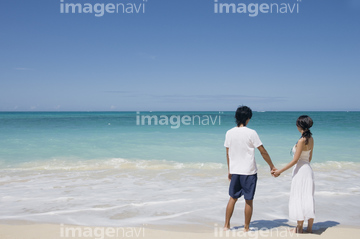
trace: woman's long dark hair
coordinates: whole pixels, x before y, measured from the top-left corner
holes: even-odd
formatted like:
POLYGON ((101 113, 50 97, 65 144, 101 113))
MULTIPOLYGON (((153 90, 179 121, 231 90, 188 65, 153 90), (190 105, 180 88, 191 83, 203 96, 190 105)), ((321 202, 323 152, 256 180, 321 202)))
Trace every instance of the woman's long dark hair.
POLYGON ((299 117, 296 122, 296 126, 297 126, 304 130, 303 134, 302 135, 305 139, 305 145, 309 144, 308 143, 308 141, 312 135, 310 129, 313 125, 313 121, 310 117, 306 115, 303 115, 299 117))

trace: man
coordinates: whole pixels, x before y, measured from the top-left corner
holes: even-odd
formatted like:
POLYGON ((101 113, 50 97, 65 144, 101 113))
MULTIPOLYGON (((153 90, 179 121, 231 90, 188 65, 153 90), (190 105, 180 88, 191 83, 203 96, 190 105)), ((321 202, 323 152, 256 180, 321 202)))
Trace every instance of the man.
POLYGON ((226 149, 228 169, 228 178, 230 181, 229 192, 230 198, 226 210, 226 214, 224 230, 230 229, 230 221, 234 208, 235 204, 240 197, 244 194, 245 204, 245 216, 244 231, 248 231, 252 215, 253 207, 253 200, 255 192, 257 180, 257 169, 255 159, 255 147, 259 150, 263 158, 268 164, 270 167, 270 171, 275 169, 270 157, 263 145, 256 131, 246 127, 252 117, 252 110, 246 106, 240 106, 237 110, 235 115, 237 126, 227 131, 224 145, 226 149))

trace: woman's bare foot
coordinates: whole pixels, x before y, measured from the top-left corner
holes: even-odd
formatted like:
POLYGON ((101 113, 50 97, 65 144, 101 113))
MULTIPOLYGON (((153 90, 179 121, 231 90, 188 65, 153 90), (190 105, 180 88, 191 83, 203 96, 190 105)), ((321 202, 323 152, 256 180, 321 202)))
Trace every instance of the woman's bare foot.
POLYGON ((308 233, 312 233, 312 230, 308 230, 307 228, 306 232, 308 233))
POLYGON ((223 230, 225 231, 230 230, 230 227, 224 226, 223 230))
POLYGON ((290 232, 295 233, 303 233, 303 229, 301 228, 295 227, 297 228, 290 229, 290 232))

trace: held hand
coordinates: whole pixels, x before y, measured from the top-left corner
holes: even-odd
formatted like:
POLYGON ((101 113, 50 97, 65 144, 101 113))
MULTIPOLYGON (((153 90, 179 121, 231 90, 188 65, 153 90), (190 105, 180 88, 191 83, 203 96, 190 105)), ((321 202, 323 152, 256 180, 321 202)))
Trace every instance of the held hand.
POLYGON ((280 176, 281 173, 280 170, 275 170, 273 171, 272 172, 273 176, 276 177, 280 176))
POLYGON ((229 172, 228 174, 228 180, 231 181, 231 178, 232 176, 229 172))
POLYGON ((272 168, 270 174, 271 172, 271 175, 275 177, 274 174, 274 172, 278 169, 274 167, 272 168))

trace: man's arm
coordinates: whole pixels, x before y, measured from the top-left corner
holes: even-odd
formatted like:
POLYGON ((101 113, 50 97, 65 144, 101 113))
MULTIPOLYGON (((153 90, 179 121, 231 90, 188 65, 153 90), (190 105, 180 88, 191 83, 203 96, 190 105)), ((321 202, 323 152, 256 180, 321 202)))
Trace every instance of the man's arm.
POLYGON ((228 173, 228 178, 230 182, 231 180, 231 176, 229 166, 229 149, 230 148, 226 147, 226 155, 227 159, 228 173))
POLYGON ((268 153, 264 147, 263 145, 262 145, 258 147, 258 149, 260 152, 263 158, 267 163, 270 167, 270 170, 274 170, 274 169, 276 170, 275 166, 274 166, 270 157, 268 153))

